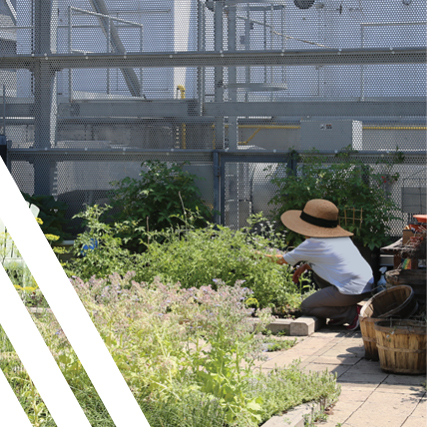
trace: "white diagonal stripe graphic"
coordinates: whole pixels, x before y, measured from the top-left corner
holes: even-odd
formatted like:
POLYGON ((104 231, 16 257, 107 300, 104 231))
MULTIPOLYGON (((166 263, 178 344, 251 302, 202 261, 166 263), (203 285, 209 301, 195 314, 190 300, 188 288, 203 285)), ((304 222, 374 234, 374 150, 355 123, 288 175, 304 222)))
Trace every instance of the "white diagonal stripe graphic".
MULTIPOLYGON (((2 266, 0 266, 0 322, 9 339, 54 419, 59 427, 67 426, 71 427, 80 426, 90 427, 90 424, 60 370, 18 294, 2 266)), ((0 413, 0 425, 2 425, 3 407, 3 401, 0 413)), ((16 426, 12 422, 4 426, 16 426)))
POLYGON ((31 213, 16 184, 3 162, 0 162, 0 181, 2 185, 2 202, 0 206, 0 217, 8 230, 62 328, 98 393, 110 415, 117 427, 150 427, 135 399, 75 291, 37 223, 31 213))
POLYGON ((1 425, 8 426, 10 425, 16 427, 32 427, 30 422, 8 382, 1 369, 0 370, 0 391, 1 413, 1 425))

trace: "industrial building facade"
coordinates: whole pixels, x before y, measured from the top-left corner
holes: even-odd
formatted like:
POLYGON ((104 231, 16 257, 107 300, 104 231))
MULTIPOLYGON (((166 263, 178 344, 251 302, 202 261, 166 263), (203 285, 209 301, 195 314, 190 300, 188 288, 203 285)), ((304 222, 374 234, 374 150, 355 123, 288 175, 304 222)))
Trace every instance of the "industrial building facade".
POLYGON ((51 194, 70 205, 70 216, 82 208, 84 203, 100 203, 106 200, 111 181, 130 176, 137 177, 142 161, 153 158, 171 162, 188 161, 186 168, 204 179, 199 184, 206 202, 218 210, 217 221, 232 227, 242 226, 250 213, 269 210, 268 202, 275 192, 265 168, 288 163, 290 149, 303 153, 315 147, 328 163, 336 150, 352 145, 371 164, 398 148, 405 153, 405 162, 397 167, 400 177, 391 190, 401 209, 402 221, 412 214, 426 211, 426 0, 278 0, 272 1, 132 0, 0 0, 0 85, 3 139, 7 141, 8 166, 21 190, 31 194, 51 194))

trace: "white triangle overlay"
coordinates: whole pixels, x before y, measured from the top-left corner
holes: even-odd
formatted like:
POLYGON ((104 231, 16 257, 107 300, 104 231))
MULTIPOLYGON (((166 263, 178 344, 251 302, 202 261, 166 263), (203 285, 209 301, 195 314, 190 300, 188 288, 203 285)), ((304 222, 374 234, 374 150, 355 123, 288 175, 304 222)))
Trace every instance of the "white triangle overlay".
MULTIPOLYGON (((56 422, 58 426, 78 426, 91 427, 89 423, 48 348, 23 303, 6 273, 3 267, 0 267, 0 323, 3 328, 31 378, 56 422)), ((18 404, 21 413, 25 414, 17 399, 6 380, 6 384, 9 388, 18 404)), ((3 422, 3 411, 5 404, 1 403, 1 425, 3 422)), ((10 418, 13 422, 3 424, 9 426, 15 426, 14 418, 10 418)), ((15 406, 9 408, 9 412, 15 410, 15 406)), ((0 384, 1 389, 6 385, 0 384)), ((7 394, 3 390, 0 394, 7 394)), ((13 412, 9 415, 13 417, 13 412)), ((18 419, 19 414, 15 414, 18 419)))
POLYGON ((2 402, 1 407, 1 414, 2 424, 7 426, 12 425, 15 427, 32 427, 30 422, 8 382, 1 369, 0 370, 0 401, 2 402))
MULTIPOLYGON (((18 248, 27 265, 93 384, 111 417, 117 427, 150 427, 146 419, 84 307, 27 205, 11 175, 2 161, 0 161, 0 176, 2 199, 0 206, 0 217, 18 248)), ((82 422, 76 408, 63 389, 55 389, 50 383, 56 379, 52 367, 46 363, 46 370, 41 375, 37 373, 45 356, 28 343, 18 349, 20 339, 19 334, 23 333, 19 324, 24 317, 14 314, 20 318, 14 323, 0 317, 0 322, 47 406, 58 427, 90 426, 85 416, 82 422), (33 366, 30 359, 38 361, 33 366)), ((3 298, 3 293, 7 293, 5 288, 10 287, 16 293, 10 282, 8 284, 0 275, 0 300, 3 306, 8 304, 9 297, 3 298)), ((72 394, 65 380, 61 373, 62 380, 67 386, 68 392, 72 394)), ((28 339, 30 334, 24 330, 28 339)), ((26 311, 21 301, 22 310, 26 311)), ((0 305, 0 312, 4 309, 0 305)))

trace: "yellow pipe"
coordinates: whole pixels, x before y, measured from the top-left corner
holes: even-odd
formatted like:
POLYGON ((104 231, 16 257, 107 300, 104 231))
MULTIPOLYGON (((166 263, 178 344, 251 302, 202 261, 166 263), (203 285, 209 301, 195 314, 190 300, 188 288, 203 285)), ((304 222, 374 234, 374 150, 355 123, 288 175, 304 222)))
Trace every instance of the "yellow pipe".
POLYGON ((179 90, 181 95, 181 99, 185 99, 185 94, 186 90, 184 86, 182 85, 177 85, 177 90, 179 90))
MULTIPOLYGON (((259 131, 263 129, 299 129, 302 127, 299 125, 238 125, 238 129, 256 129, 254 133, 245 141, 239 141, 238 144, 243 145, 247 144, 251 140, 252 140, 259 131)), ((363 130, 427 130, 427 126, 363 126, 363 130)), ((215 135, 214 133, 212 144, 213 148, 215 148, 215 135)), ((212 125, 213 130, 216 125, 212 125)), ((229 127, 226 124, 225 127, 229 127)))
POLYGON ((427 128, 426 126, 363 126, 363 130, 426 130, 427 128))
POLYGON ((256 129, 255 131, 247 140, 238 142, 239 145, 245 145, 249 143, 255 136, 260 130, 267 129, 300 129, 300 125, 239 125, 238 128, 245 129, 256 129))
POLYGON ((249 128, 266 129, 299 129, 302 127, 299 125, 239 125, 238 127, 243 129, 244 128, 251 129, 249 128))
MULTIPOLYGON (((182 149, 186 149, 186 125, 184 122, 181 126, 181 135, 182 149)), ((186 90, 184 86, 182 85, 177 85, 177 90, 179 90, 181 99, 185 99, 185 94, 186 90)))
POLYGON ((239 141, 238 143, 239 145, 243 145, 248 144, 250 140, 252 140, 255 136, 261 129, 262 128, 257 128, 259 129, 256 129, 254 133, 245 141, 239 141))

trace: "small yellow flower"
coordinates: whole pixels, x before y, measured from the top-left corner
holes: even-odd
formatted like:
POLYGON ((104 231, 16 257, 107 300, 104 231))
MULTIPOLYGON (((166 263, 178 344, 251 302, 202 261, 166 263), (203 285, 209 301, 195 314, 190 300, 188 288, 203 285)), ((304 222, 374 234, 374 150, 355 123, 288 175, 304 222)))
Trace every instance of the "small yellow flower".
POLYGON ((46 237, 48 241, 55 241, 59 240, 60 237, 55 235, 49 234, 45 234, 45 238, 46 237))
POLYGON ((43 224, 43 221, 38 217, 35 218, 38 224, 41 225, 43 224))

